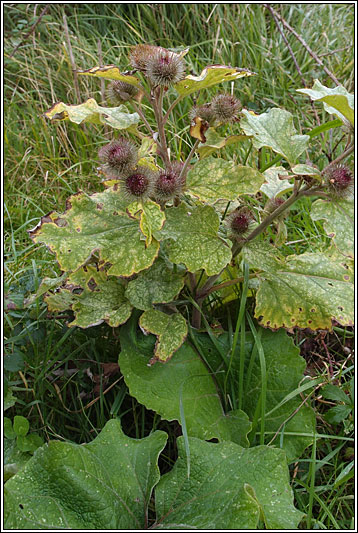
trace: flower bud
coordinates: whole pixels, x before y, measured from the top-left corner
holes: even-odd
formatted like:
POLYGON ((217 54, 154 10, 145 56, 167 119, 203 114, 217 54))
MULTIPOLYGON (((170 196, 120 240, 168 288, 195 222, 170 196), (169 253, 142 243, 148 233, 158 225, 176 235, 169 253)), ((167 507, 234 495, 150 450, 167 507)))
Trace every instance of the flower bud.
POLYGON ((213 109, 210 103, 207 103, 203 105, 198 107, 193 107, 189 113, 189 118, 192 120, 197 117, 199 117, 203 120, 207 122, 211 125, 215 122, 215 114, 213 109))
POLYGON ((273 197, 268 200, 265 205, 264 210, 264 214, 268 215, 272 213, 286 201, 281 197, 273 197))
POLYGON ((132 48, 129 55, 129 60, 132 67, 137 70, 145 72, 146 71, 148 59, 157 51, 158 47, 151 45, 141 44, 132 48))
POLYGON ((237 119, 237 113, 241 107, 241 103, 239 99, 232 95, 228 94, 222 94, 215 97, 212 102, 212 109, 215 117, 219 122, 224 123, 235 122, 237 119))
POLYGON ((139 166, 136 170, 123 180, 123 191, 126 197, 130 200, 137 200, 141 198, 146 198, 152 195, 153 189, 153 182, 155 178, 155 173, 147 167, 143 166, 139 166))
POLYGON ((167 169, 160 172, 155 182, 154 189, 154 193, 156 198, 160 201, 167 201, 173 198, 181 193, 185 184, 185 176, 181 175, 181 171, 183 167, 184 163, 178 161, 171 164, 167 169))
POLYGON ((158 48, 153 55, 148 56, 146 67, 146 75, 150 81, 155 86, 162 86, 167 87, 178 82, 185 77, 185 66, 182 57, 178 54, 162 48, 158 48))
POLYGON ((327 183, 327 185, 330 191, 334 196, 341 197, 349 196, 353 191, 354 178, 352 173, 348 167, 344 165, 335 165, 330 168, 324 173, 324 177, 327 183))
POLYGON ((114 81, 109 84, 106 93, 106 97, 109 102, 113 105, 119 105, 123 103, 134 99, 138 95, 139 91, 135 86, 127 83, 123 81, 114 81))
POLYGON ((247 236, 251 229, 253 225, 254 220, 254 216, 251 210, 247 207, 243 206, 238 208, 227 217, 226 221, 229 227, 230 237, 239 240, 243 239, 247 236))
POLYGON ((104 170, 113 176, 125 177, 131 173, 136 165, 138 160, 138 154, 135 145, 125 138, 120 138, 104 146, 99 151, 99 158, 104 162, 104 170))

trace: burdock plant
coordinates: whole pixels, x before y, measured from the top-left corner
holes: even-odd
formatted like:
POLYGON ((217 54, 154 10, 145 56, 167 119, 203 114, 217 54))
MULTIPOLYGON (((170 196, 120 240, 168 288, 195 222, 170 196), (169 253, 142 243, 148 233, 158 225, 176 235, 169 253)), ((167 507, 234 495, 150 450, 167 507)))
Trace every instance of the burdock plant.
POLYGON ((304 364, 285 329, 331 330, 333 324, 352 325, 354 294, 352 280, 353 235, 350 158, 353 148, 349 135, 346 148, 324 165, 324 155, 315 148, 315 134, 337 126, 337 120, 353 120, 352 97, 340 86, 338 99, 335 90, 315 84, 314 98, 322 90, 322 101, 332 94, 326 111, 341 117, 301 135, 296 132, 291 114, 277 106, 259 115, 245 108, 245 90, 239 101, 237 83, 248 83, 253 71, 224 65, 209 65, 197 74, 186 74, 185 50, 170 50, 146 44, 133 47, 123 71, 115 65, 93 68, 81 73, 111 80, 107 92, 115 107, 102 107, 92 98, 79 105, 56 104, 44 114, 50 119, 105 124, 115 129, 113 139, 100 147, 104 190, 90 194, 81 191, 67 199, 65 213, 49 212, 29 234, 35 243, 43 243, 55 254, 62 274, 58 279, 43 279, 39 291, 58 321, 64 311, 70 327, 86 328, 104 323, 117 330, 119 366, 131 395, 162 419, 179 421, 183 435, 178 442, 178 464, 159 481, 158 455, 165 446, 165 433, 155 431, 135 442, 120 431, 118 420, 111 420, 96 441, 78 449, 71 443, 54 443, 36 453, 29 468, 8 481, 8 529, 39 527, 83 529, 114 529, 172 527, 226 529, 297 529, 302 514, 293 508, 287 461, 295 462, 317 434, 308 396, 300 398, 311 385, 302 373, 304 364), (321 220, 329 242, 327 246, 303 234, 299 241, 285 238, 295 223, 291 213, 303 210, 311 197, 310 215, 314 221, 321 220), (155 487, 155 503, 150 510, 156 522, 148 526, 148 506, 155 487), (306 164, 307 153, 317 154, 316 167, 306 164), (183 117, 185 107, 177 105, 186 97, 192 111, 183 117), (218 95, 214 87, 231 82, 218 95), (64 479, 71 492, 63 494, 64 479))

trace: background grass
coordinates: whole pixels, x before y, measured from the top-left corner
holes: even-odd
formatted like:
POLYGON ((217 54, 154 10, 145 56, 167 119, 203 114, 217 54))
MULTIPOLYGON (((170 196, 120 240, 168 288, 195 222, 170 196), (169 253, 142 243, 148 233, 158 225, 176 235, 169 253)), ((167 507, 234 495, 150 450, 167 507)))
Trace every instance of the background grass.
MULTIPOLYGON (((25 361, 24 366, 7 372, 8 384, 17 398, 17 404, 5 413, 9 416, 21 414, 30 420, 31 428, 47 438, 68 439, 77 442, 89 442, 99 432, 109 418, 119 415, 127 434, 140 438, 157 426, 169 432, 170 438, 161 469, 168 469, 175 459, 175 438, 180 430, 178 424, 162 421, 131 398, 117 368, 118 340, 116 332, 104 324, 88 330, 68 329, 62 320, 48 315, 45 307, 39 301, 24 310, 22 301, 38 287, 41 277, 58 273, 52 256, 46 249, 33 245, 26 231, 35 226, 41 216, 54 209, 61 211, 68 196, 80 189, 93 192, 102 189, 96 169, 98 148, 113 135, 102 127, 90 125, 84 128, 69 123, 51 124, 41 115, 55 102, 78 103, 64 27, 65 15, 76 65, 81 70, 100 64, 115 64, 124 70, 128 68, 127 51, 132 44, 149 43, 166 47, 191 47, 186 59, 189 70, 198 75, 206 64, 223 64, 249 68, 258 76, 236 82, 233 88, 243 105, 260 113, 277 106, 290 110, 299 133, 305 133, 317 124, 308 98, 295 91, 304 85, 270 13, 260 4, 53 4, 29 38, 21 42, 43 9, 39 4, 5 4, 4 9, 5 55, 5 111, 4 130, 5 152, 5 283, 11 304, 6 317, 6 352, 25 361), (10 56, 16 46, 21 43, 14 55, 10 56)), ((302 527, 351 529, 353 516, 350 443, 351 429, 348 423, 332 426, 323 419, 327 405, 317 392, 313 401, 319 424, 318 432, 329 437, 317 441, 316 450, 291 467, 297 506, 309 515, 302 527), (344 438, 334 442, 332 436, 344 438), (345 481, 336 486, 336 479, 345 481)), ((353 54, 354 6, 349 4, 271 4, 303 38, 348 90, 353 91, 354 61, 353 54)), ((306 331, 295 334, 312 373, 332 378, 343 388, 353 374, 349 353, 352 340, 347 328, 337 328, 325 341, 330 350, 330 362, 319 338, 306 331)), ((295 206, 288 227, 288 253, 298 253, 312 246, 316 249, 328 245, 320 225, 309 218, 310 199, 306 199, 295 206)), ((337 129, 316 138, 306 157, 321 168, 344 149, 344 139, 337 129)), ((189 152, 192 142, 188 134, 188 112, 195 101, 190 96, 178 105, 175 122, 168 122, 172 133, 171 148, 176 154, 189 152)), ((286 34, 308 86, 317 78, 331 88, 334 84, 295 38, 286 34)), ((79 76, 81 102, 92 96, 102 103, 101 81, 79 76)), ((201 92, 198 102, 205 102, 217 89, 201 92)), ((321 107, 316 106, 322 122, 328 119, 321 107)), ((226 310, 219 305, 218 318, 227 317, 226 310)))

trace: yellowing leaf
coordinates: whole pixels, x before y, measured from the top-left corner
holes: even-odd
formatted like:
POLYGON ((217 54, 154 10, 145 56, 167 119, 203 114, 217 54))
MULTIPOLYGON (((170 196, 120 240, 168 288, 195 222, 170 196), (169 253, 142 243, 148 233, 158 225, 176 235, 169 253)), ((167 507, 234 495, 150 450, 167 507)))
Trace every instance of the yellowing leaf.
POLYGON ((127 211, 130 215, 133 215, 139 217, 140 223, 140 228, 142 232, 146 239, 146 246, 150 245, 152 241, 152 236, 154 232, 158 231, 162 228, 165 221, 165 215, 161 208, 158 204, 151 200, 147 200, 144 202, 134 202, 128 206, 127 211))
POLYGON ((141 233, 138 220, 129 217, 125 212, 127 205, 119 191, 112 189, 108 189, 103 192, 90 195, 81 192, 71 197, 66 204, 67 209, 65 213, 59 214, 54 212, 42 218, 40 224, 29 233, 35 243, 45 243, 51 251, 55 253, 62 270, 69 271, 75 271, 86 263, 96 253, 100 260, 111 265, 108 271, 108 275, 129 276, 149 267, 157 256, 159 251, 159 243, 153 239, 147 247, 141 239, 141 233))
POLYGON ((79 124, 86 122, 90 122, 98 124, 107 124, 116 129, 126 129, 138 123, 140 119, 138 113, 129 113, 126 107, 122 105, 118 107, 106 108, 98 105, 95 99, 91 98, 79 105, 68 105, 62 102, 56 103, 48 110, 43 114, 48 118, 52 120, 67 120, 79 124))
POLYGON ((151 361, 151 365, 158 360, 161 362, 166 362, 171 358, 176 350, 178 350, 183 343, 187 335, 187 324, 185 319, 181 314, 177 313, 172 315, 169 315, 157 310, 152 309, 144 312, 141 316, 139 322, 140 328, 148 333, 152 333, 158 336, 158 339, 155 348, 154 357, 151 361))
POLYGON ((232 162, 217 158, 212 157, 208 157, 197 162, 189 172, 187 177, 186 184, 187 190, 204 202, 214 202, 219 199, 234 200, 241 194, 255 194, 260 188, 264 181, 264 176, 259 172, 253 168, 240 165, 236 165, 232 162))
POLYGON ((140 80, 134 76, 123 73, 120 72, 119 68, 114 65, 108 65, 101 67, 93 67, 87 70, 82 71, 78 71, 78 74, 103 78, 113 80, 123 81, 131 85, 140 86, 140 80))
POLYGON ((179 94, 185 96, 199 90, 211 87, 225 81, 232 81, 243 77, 247 77, 255 75, 255 73, 245 69, 221 65, 213 65, 211 66, 205 67, 199 76, 188 75, 182 80, 174 85, 174 87, 179 94))

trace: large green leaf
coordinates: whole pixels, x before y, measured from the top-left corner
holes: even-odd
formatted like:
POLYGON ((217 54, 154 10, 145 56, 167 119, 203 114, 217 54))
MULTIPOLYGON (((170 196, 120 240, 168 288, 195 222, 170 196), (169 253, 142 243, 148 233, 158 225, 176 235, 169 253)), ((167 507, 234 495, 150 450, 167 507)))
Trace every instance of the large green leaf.
POLYGON ((5 488, 5 529, 76 529, 81 530, 96 529, 101 530, 114 529, 143 529, 147 527, 147 512, 152 490, 159 480, 160 476, 157 460, 166 443, 167 436, 164 432, 158 431, 143 439, 138 440, 132 439, 123 434, 118 420, 110 420, 100 434, 89 444, 79 445, 66 442, 52 441, 38 450, 22 470, 7 482, 5 488))
POLYGON ((288 181, 288 179, 280 179, 280 176, 289 176, 287 171, 284 167, 280 166, 278 167, 272 167, 264 171, 265 182, 260 189, 264 194, 270 198, 273 198, 293 189, 293 184, 288 181))
POLYGON ((307 135, 297 135, 293 122, 292 114, 282 109, 274 108, 269 111, 260 115, 255 115, 246 110, 243 110, 244 117, 241 121, 240 124, 245 133, 253 136, 253 143, 256 148, 268 147, 282 156, 293 165, 299 156, 304 152, 308 145, 310 137, 307 135))
POLYGON ((354 202, 343 199, 327 201, 320 199, 314 202, 310 210, 310 215, 313 220, 324 220, 323 226, 328 236, 332 238, 334 244, 343 255, 350 257, 354 257, 354 202))
POLYGON ((187 175, 186 186, 189 192, 196 196, 204 202, 214 202, 220 199, 235 200, 239 195, 246 194, 255 194, 260 188, 264 181, 264 176, 259 172, 253 168, 240 165, 236 165, 231 161, 226 161, 222 159, 212 157, 208 157, 196 163, 187 175))
POLYGON ((155 234, 156 238, 167 239, 169 258, 173 263, 184 263, 191 273, 203 268, 209 276, 220 272, 230 261, 232 256, 231 249, 228 243, 218 236, 219 222, 219 218, 214 209, 210 206, 200 206, 188 208, 182 204, 178 207, 165 209, 166 219, 167 219, 163 229, 155 234))
POLYGON ((120 72, 119 68, 114 65, 108 65, 101 67, 93 67, 87 70, 82 71, 78 71, 78 74, 114 80, 122 81, 131 85, 138 87, 140 86, 140 80, 134 76, 120 72))
POLYGON ((155 495, 158 525, 162 529, 243 530, 258 529, 260 520, 264 521, 265 529, 285 530, 297 528, 304 514, 294 508, 292 490, 289 483, 289 475, 284 452, 264 446, 245 449, 231 442, 219 443, 209 443, 193 438, 189 438, 190 460, 190 476, 188 477, 186 452, 182 436, 178 440, 178 459, 172 470, 163 476, 156 488, 155 495))
POLYGON ((176 273, 168 266, 164 260, 159 259, 148 269, 139 273, 137 278, 129 282, 125 294, 133 306, 142 310, 148 310, 152 308, 153 304, 171 302, 180 291, 184 284, 184 277, 183 273, 176 273))
POLYGON ((245 69, 221 65, 213 65, 204 68, 199 76, 188 75, 182 80, 175 84, 174 87, 179 94, 183 96, 187 96, 193 92, 211 87, 225 81, 232 81, 244 77, 255 75, 255 73, 245 69))
POLYGON ((117 107, 107 108, 100 106, 92 97, 82 104, 78 105, 68 105, 62 102, 56 103, 48 110, 44 114, 48 119, 61 121, 66 120, 79 124, 86 122, 98 124, 107 124, 116 129, 126 129, 139 123, 140 118, 137 113, 130 114, 124 105, 117 107))
POLYGON ((201 159, 203 159, 213 153, 225 147, 238 142, 241 142, 248 139, 249 137, 245 135, 232 135, 228 137, 223 137, 216 132, 215 128, 209 128, 205 134, 206 139, 206 143, 200 143, 197 149, 201 159))
POLYGON ((231 440, 243 445, 248 445, 246 436, 250 428, 250 423, 246 415, 240 410, 225 416, 212 376, 198 355, 187 341, 165 365, 149 365, 152 358, 155 342, 155 336, 145 336, 136 331, 136 321, 133 319, 121 328, 121 352, 119 356, 119 365, 131 395, 148 408, 155 411, 166 420, 177 420, 183 424, 182 414, 184 414, 186 428, 189 435, 205 439, 217 438, 221 440, 231 440))
POLYGON ((141 240, 141 233, 138 220, 131 218, 125 213, 126 205, 119 192, 114 189, 108 189, 104 192, 94 194, 90 196, 82 192, 72 196, 66 203, 67 210, 63 215, 53 212, 42 218, 40 224, 29 233, 35 243, 45 243, 52 252, 56 253, 57 259, 62 270, 71 271, 78 269, 86 263, 93 254, 98 254, 100 259, 111 264, 109 275, 129 276, 149 267, 157 256, 159 251, 159 243, 154 240, 146 247, 145 242, 141 240))
POLYGON ((275 248, 259 243, 252 243, 243 249, 244 259, 253 267, 265 271, 257 275, 261 282, 256 297, 255 315, 262 325, 274 329, 282 327, 290 328, 295 327, 315 329, 332 329, 332 319, 343 325, 352 325, 354 318, 354 288, 345 265, 321 253, 308 253, 297 256, 290 256, 285 260, 276 259, 277 252, 275 248))
MULTIPOLYGON (((294 345, 292 340, 283 329, 273 332, 267 329, 262 329, 260 339, 266 363, 267 383, 265 430, 267 443, 273 439, 272 444, 284 449, 290 462, 300 457, 307 446, 312 443, 313 438, 308 436, 299 436, 299 433, 306 434, 313 434, 315 426, 315 416, 313 411, 307 404, 302 404, 302 397, 297 393, 287 400, 287 397, 296 391, 304 377, 305 361, 299 354, 299 349, 294 345), (293 432, 297 435, 287 435, 286 432, 293 432), (278 431, 278 436, 274 439, 274 435, 278 431)), ((252 421, 260 400, 262 376, 258 353, 255 347, 255 343, 251 332, 246 332, 244 350, 244 378, 242 395, 243 401, 243 409, 252 421)), ((226 373, 222 372, 222 357, 208 335, 203 333, 196 333, 195 338, 198 348, 205 356, 216 375, 217 380, 223 389, 226 373)), ((240 355, 241 335, 238 336, 237 348, 232 360, 231 370, 232 374, 231 379, 235 383, 240 384, 240 355)), ((223 351, 229 354, 231 348, 228 333, 222 333, 216 340, 223 351)))
POLYGON ((187 335, 187 323, 184 317, 179 313, 168 315, 160 311, 153 309, 151 309, 144 312, 141 316, 139 321, 139 325, 142 331, 155 334, 158 338, 154 352, 154 356, 151 361, 152 364, 157 360, 161 362, 167 362, 182 345, 187 335))
POLYGON ((338 86, 332 89, 329 88, 321 84, 319 80, 315 79, 312 89, 297 89, 298 92, 308 95, 314 101, 322 101, 325 109, 329 114, 335 114, 338 118, 347 120, 354 126, 354 94, 349 93, 343 86, 338 86))

